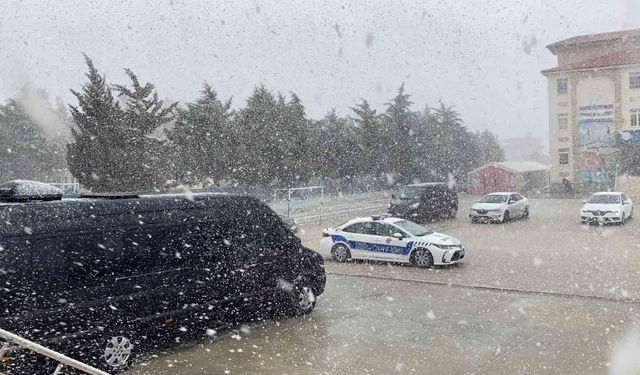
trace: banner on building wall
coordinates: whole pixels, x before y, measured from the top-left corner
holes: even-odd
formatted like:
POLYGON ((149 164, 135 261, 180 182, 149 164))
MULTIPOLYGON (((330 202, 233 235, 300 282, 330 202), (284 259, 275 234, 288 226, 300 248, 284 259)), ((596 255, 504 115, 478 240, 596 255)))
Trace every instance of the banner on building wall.
POLYGON ((594 148, 611 147, 615 145, 616 140, 616 136, 614 118, 614 104, 594 104, 592 105, 586 105, 578 107, 577 122, 577 130, 578 146, 584 148, 594 148))
POLYGON ((640 142, 640 130, 620 130, 618 134, 618 138, 619 142, 623 143, 636 142, 640 142))
POLYGON ((592 105, 579 106, 577 119, 578 137, 578 144, 580 148, 578 171, 583 182, 613 186, 615 178, 616 160, 615 154, 616 134, 614 118, 614 104, 592 104, 592 105))
POLYGON ((595 150, 581 149, 580 154, 578 169, 582 181, 585 182, 608 185, 612 185, 615 178, 616 163, 615 148, 608 147, 595 150))

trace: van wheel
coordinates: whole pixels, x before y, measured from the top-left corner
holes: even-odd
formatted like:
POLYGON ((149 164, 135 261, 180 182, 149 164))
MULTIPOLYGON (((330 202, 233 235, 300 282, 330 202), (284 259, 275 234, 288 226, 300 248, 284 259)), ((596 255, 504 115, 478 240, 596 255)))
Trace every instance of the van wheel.
POLYGON ((347 261, 350 257, 350 253, 348 248, 344 245, 342 244, 338 244, 333 247, 331 253, 331 257, 334 261, 342 263, 347 261))
POLYGON ((104 346, 102 359, 108 367, 107 368, 113 371, 121 372, 131 367, 133 356, 134 345, 128 337, 122 336, 114 336, 107 340, 104 346))
POLYGON ((302 286, 296 286, 292 291, 291 298, 292 312, 294 316, 303 316, 307 315, 311 313, 315 307, 316 303, 316 298, 312 288, 303 284, 302 286))
POLYGON ((123 335, 109 336, 96 339, 91 341, 92 349, 88 354, 92 357, 89 359, 79 359, 107 372, 114 374, 123 372, 131 368, 135 352, 135 346, 131 338, 123 335))
POLYGON ((419 268, 429 268, 433 267, 434 262, 431 254, 428 250, 424 249, 417 249, 412 253, 411 258, 411 263, 415 266, 419 268))

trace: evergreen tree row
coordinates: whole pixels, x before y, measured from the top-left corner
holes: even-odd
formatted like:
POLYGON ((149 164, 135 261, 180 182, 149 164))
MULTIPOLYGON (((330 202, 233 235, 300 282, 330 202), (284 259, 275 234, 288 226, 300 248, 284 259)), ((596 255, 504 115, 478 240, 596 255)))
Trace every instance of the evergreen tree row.
POLYGON ((443 179, 452 175, 459 181, 463 181, 468 171, 485 163, 502 160, 504 156, 495 136, 489 132, 475 133, 469 131, 454 108, 441 103, 438 107, 416 112, 411 109, 412 104, 402 85, 380 114, 364 99, 353 108, 351 116, 339 117, 333 109, 321 121, 307 118, 303 104, 295 93, 275 95, 263 86, 257 87, 241 109, 233 111, 231 100, 221 99, 211 86, 204 82, 199 98, 183 105, 163 103, 151 83, 141 84, 133 72, 126 70, 131 82, 127 85, 109 85, 87 57, 87 83, 78 91, 73 91, 79 103, 70 107, 74 125, 73 140, 68 146, 67 158, 70 170, 84 186, 94 191, 161 190, 173 185, 206 186, 232 183, 244 186, 263 186, 280 187, 301 186, 309 181, 326 178, 355 179, 362 176, 387 178, 395 183, 443 179))

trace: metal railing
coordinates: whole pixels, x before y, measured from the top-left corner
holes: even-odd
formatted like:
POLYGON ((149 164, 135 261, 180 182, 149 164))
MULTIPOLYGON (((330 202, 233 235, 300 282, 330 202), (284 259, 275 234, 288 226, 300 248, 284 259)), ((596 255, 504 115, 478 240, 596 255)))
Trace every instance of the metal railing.
POLYGON ((8 351, 17 347, 26 349, 47 357, 59 363, 52 375, 60 375, 64 366, 72 367, 91 375, 110 375, 108 373, 90 366, 67 356, 52 350, 7 331, 0 328, 0 342, 5 341, 0 348, 0 358, 3 358, 8 351))

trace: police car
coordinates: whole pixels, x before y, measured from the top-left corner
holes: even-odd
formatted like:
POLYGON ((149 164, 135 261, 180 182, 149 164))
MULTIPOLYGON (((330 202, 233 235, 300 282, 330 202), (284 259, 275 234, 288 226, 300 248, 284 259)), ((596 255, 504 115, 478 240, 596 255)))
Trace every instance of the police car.
POLYGON ((323 230, 323 237, 320 245, 320 253, 338 262, 344 262, 350 259, 359 259, 382 260, 409 263, 422 268, 459 262, 465 257, 465 249, 459 240, 444 234, 433 232, 418 224, 401 218, 382 216, 369 217, 353 219, 337 227, 323 230))

